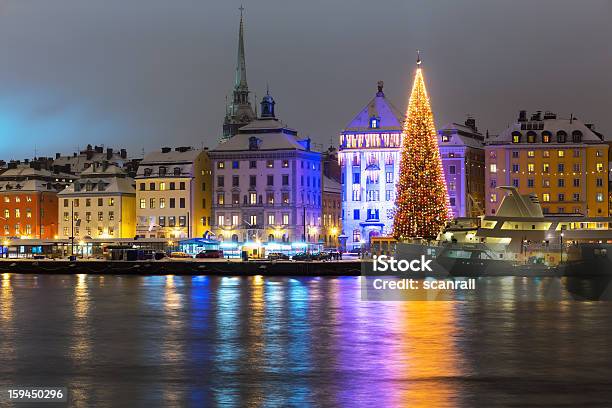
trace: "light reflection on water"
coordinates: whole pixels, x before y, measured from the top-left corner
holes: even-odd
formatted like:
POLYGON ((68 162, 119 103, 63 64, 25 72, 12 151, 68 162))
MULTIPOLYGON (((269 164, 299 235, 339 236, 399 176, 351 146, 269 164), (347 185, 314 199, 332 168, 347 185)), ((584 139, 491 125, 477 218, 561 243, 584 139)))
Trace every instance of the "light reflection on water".
POLYGON ((530 278, 493 278, 481 281, 490 302, 465 301, 361 302, 358 278, 205 277, 45 276, 2 274, 0 284, 0 386, 19 384, 61 385, 69 387, 73 406, 114 406, 133 400, 144 406, 284 406, 404 407, 490 406, 490 400, 500 405, 605 403, 612 395, 612 311, 610 302, 576 302, 568 299, 561 287, 545 286, 530 278), (557 293, 564 301, 521 302, 544 291, 557 293), (571 390, 560 395, 559 388, 571 390))

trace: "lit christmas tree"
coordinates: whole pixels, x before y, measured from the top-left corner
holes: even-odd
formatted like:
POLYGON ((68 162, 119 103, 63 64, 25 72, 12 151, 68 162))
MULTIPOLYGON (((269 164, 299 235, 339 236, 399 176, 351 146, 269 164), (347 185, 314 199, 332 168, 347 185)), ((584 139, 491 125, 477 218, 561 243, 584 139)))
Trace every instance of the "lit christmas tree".
POLYGON ((451 212, 438 144, 434 120, 424 81, 419 55, 417 62, 417 69, 408 107, 404 127, 403 147, 401 156, 399 181, 396 190, 396 205, 393 232, 394 237, 399 240, 420 237, 427 239, 435 239, 451 217, 451 212))

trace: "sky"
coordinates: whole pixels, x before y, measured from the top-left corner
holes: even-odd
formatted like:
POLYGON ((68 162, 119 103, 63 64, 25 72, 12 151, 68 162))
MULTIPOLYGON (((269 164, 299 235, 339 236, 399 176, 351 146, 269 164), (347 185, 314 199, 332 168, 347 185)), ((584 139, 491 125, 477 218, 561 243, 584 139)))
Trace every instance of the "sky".
MULTIPOLYGON (((401 110, 405 110, 415 68, 416 48, 422 51, 423 66, 437 126, 464 121, 468 113, 475 116, 479 128, 496 134, 516 119, 519 110, 549 110, 564 116, 575 115, 612 139, 612 0, 370 0, 243 0, 248 85, 260 101, 268 84, 276 102, 276 113, 285 123, 324 146, 337 142, 339 132, 375 94, 377 80, 384 80, 386 96, 401 110)), ((235 68, 240 2, 231 0, 0 0, 0 159, 9 160, 71 152, 89 143, 127 149, 132 157, 168 145, 215 146, 222 129, 226 95, 231 93, 235 68)))

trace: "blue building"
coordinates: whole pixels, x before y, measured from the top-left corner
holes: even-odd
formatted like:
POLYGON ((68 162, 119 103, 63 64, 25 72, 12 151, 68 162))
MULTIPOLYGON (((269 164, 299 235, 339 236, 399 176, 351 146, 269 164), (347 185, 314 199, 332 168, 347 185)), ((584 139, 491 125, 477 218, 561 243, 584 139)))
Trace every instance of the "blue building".
POLYGON ((342 204, 342 217, 343 233, 339 238, 343 247, 349 251, 369 246, 371 237, 391 234, 393 225, 396 183, 398 179, 402 138, 403 116, 384 95, 382 81, 379 81, 376 95, 341 132, 339 146, 339 158, 341 166, 342 204))

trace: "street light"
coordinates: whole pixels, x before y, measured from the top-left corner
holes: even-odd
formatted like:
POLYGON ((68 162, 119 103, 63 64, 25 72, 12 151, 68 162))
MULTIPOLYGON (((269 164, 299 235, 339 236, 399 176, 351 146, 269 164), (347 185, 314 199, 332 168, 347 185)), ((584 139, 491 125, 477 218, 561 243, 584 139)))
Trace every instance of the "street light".
POLYGON ((563 240, 564 234, 562 233, 564 232, 560 233, 560 263, 563 263, 563 240))

